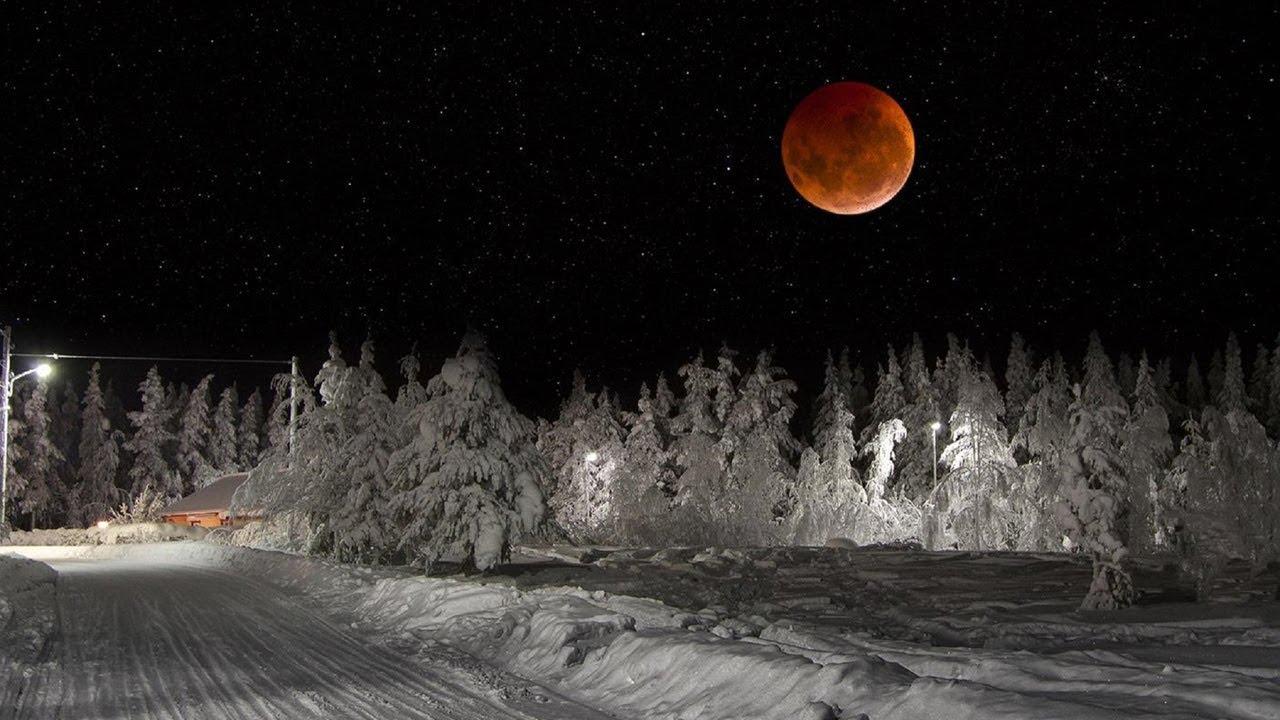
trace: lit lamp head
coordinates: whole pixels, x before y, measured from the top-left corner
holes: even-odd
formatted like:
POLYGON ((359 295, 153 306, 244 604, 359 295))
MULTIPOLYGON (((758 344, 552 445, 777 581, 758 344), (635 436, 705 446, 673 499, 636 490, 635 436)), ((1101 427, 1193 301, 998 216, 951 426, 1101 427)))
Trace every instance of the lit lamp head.
POLYGON ((941 422, 935 421, 930 424, 930 428, 932 432, 936 434, 941 428, 941 422))
POLYGON ((596 463, 599 459, 599 454, 595 451, 588 451, 584 457, 585 461, 589 463, 596 463))
POLYGON ((48 363, 41 363, 35 367, 35 373, 39 379, 43 379, 48 378, 52 373, 52 365, 48 363))

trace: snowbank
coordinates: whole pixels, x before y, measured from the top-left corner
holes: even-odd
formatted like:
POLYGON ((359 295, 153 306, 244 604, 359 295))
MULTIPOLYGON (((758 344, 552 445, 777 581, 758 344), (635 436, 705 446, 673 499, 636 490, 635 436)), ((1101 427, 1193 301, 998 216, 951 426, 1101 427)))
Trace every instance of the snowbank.
POLYGON ((0 689, 4 686, 2 681, 16 672, 15 667, 37 661, 43 653, 49 638, 53 636, 56 628, 56 616, 54 600, 54 586, 56 574, 51 568, 43 563, 20 557, 0 553, 0 689))
MULTIPOLYGON (((326 608, 330 613, 394 637, 453 646, 498 667, 554 689, 567 696, 622 715, 676 720, 730 718, 854 718, 862 714, 881 720, 928 718, 1088 718, 1195 717, 1272 718, 1280 696, 1273 677, 1189 662, 1170 666, 1097 650, 1045 656, 1017 650, 944 648, 873 638, 834 627, 734 616, 719 607, 690 612, 658 601, 572 587, 517 588, 494 579, 427 578, 402 569, 353 567, 299 556, 203 543, 170 543, 165 545, 31 549, 34 556, 95 557, 144 554, 149 562, 205 564, 268 582, 326 608)), ((677 553, 678 562, 688 562, 690 553, 677 553)))

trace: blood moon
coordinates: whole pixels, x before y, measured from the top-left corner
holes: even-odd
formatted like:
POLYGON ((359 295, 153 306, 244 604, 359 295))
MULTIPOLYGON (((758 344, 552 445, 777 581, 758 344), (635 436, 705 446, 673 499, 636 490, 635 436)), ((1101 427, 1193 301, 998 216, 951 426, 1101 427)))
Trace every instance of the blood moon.
POLYGON ((818 208, 837 214, 848 215, 865 213, 880 207, 894 197, 905 183, 913 165, 915 150, 914 134, 907 116, 895 100, 881 90, 860 82, 844 81, 827 85, 811 93, 796 106, 787 122, 782 139, 782 158, 789 179, 799 194, 818 208))

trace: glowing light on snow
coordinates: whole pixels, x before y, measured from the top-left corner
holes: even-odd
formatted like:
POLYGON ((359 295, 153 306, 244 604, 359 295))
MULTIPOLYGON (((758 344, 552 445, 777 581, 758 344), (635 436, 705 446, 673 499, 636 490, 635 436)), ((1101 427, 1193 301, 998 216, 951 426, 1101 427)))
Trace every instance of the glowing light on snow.
POLYGON ((941 427, 941 422, 935 421, 930 424, 930 428, 935 434, 939 431, 941 427))
POLYGON ((101 520, 96 523, 96 526, 99 530, 103 530, 107 528, 109 524, 109 522, 105 520, 101 520))
POLYGON ((596 463, 599 459, 599 454, 594 451, 589 451, 585 456, 585 461, 589 463, 596 463))
POLYGON ((48 363, 42 363, 35 368, 36 376, 42 379, 49 377, 52 372, 52 366, 48 363))

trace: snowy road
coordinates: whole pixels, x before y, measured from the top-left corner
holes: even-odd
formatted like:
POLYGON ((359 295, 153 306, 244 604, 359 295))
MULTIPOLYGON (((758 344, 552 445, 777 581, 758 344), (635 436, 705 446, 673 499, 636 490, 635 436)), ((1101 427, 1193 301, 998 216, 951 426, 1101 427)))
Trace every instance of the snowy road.
POLYGON ((434 670, 421 662, 430 655, 406 656, 372 644, 268 585, 220 569, 126 559, 49 561, 58 572, 57 599, 61 631, 25 683, 15 707, 0 707, 0 718, 368 718, 488 719, 499 717, 601 717, 591 711, 547 695, 517 697, 514 709, 502 696, 514 695, 489 673, 483 682, 454 666, 434 670))

